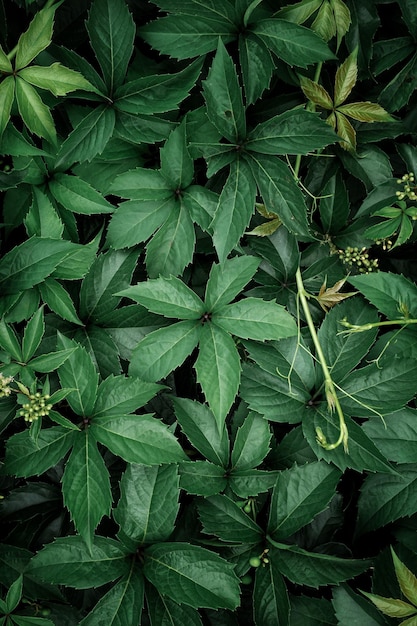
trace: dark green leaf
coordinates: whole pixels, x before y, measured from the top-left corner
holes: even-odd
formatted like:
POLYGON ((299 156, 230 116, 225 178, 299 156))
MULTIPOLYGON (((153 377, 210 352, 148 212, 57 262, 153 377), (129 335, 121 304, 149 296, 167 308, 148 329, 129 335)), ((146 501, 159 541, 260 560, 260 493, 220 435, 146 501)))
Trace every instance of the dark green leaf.
POLYGON ((214 553, 200 547, 178 542, 174 543, 166 543, 154 545, 146 549, 145 554, 144 573, 146 578, 162 593, 175 601, 197 608, 202 607, 235 609, 239 602, 239 592, 238 579, 234 573, 234 567, 214 553))
POLYGON ((219 431, 223 431, 223 424, 236 396, 239 387, 241 366, 238 352, 232 337, 225 331, 211 323, 207 321, 199 330, 199 354, 195 366, 197 377, 211 410, 215 417, 219 431))
MULTIPOLYGON (((331 602, 323 598, 314 598, 307 596, 292 596, 290 608, 291 612, 291 617, 290 626, 336 626, 337 622, 331 602)), ((363 622, 358 622, 358 625, 363 622)))
POLYGON ((15 79, 11 76, 7 76, 0 85, 0 139, 3 133, 4 132, 9 121, 15 94, 15 79))
POLYGON ((241 498, 249 498, 265 492, 272 488, 276 481, 278 473, 279 472, 268 470, 247 469, 249 470, 239 470, 231 472, 229 479, 229 486, 236 495, 241 498))
POLYGON ((200 322, 192 320, 185 320, 157 330, 150 333, 140 342, 132 352, 129 370, 129 374, 150 382, 158 381, 162 379, 184 362, 198 344, 200 336, 200 322))
POLYGON ((104 515, 109 515, 112 502, 109 474, 103 459, 97 448, 96 441, 92 438, 88 428, 76 435, 72 452, 65 466, 65 470, 62 479, 62 490, 65 505, 68 509, 75 526, 80 535, 85 541, 90 552, 92 549, 92 544, 95 530, 104 515))
POLYGON ((258 21, 252 28, 253 32, 262 40, 271 51, 290 65, 295 65, 299 67, 306 67, 311 64, 334 58, 334 55, 324 41, 317 35, 309 29, 285 20, 271 18, 258 21))
POLYGON ((139 545, 154 543, 167 540, 173 531, 175 522, 179 507, 179 484, 178 471, 176 465, 155 465, 150 467, 145 465, 129 464, 120 482, 121 495, 118 505, 114 512, 114 518, 120 527, 119 538, 125 543, 127 538, 133 550, 139 545))
POLYGON ((115 209, 110 203, 105 200, 103 196, 90 185, 77 176, 71 176, 61 173, 57 173, 52 180, 49 181, 49 189, 57 201, 67 209, 73 212, 87 215, 91 215, 99 213, 112 213, 115 209))
POLYGON ((104 537, 96 536, 90 552, 86 548, 84 540, 78 536, 57 538, 54 542, 48 544, 34 556, 26 572, 32 577, 36 577, 46 582, 60 584, 78 589, 85 589, 91 587, 92 580, 97 587, 112 581, 129 572, 130 568, 126 553, 117 541, 104 537))
POLYGON ((262 530, 247 514, 242 511, 233 500, 224 495, 213 495, 213 496, 200 500, 198 504, 198 508, 199 514, 203 527, 205 533, 214 535, 227 542, 258 544, 262 539, 262 530))
POLYGON ((303 109, 296 108, 285 112, 270 119, 260 124, 249 134, 245 143, 245 147, 252 152, 271 155, 298 154, 305 154, 320 149, 337 140, 337 136, 328 124, 316 114, 303 109))
POLYGON ((224 262, 227 256, 239 241, 248 225, 254 210, 256 191, 256 186, 251 172, 247 164, 241 158, 232 163, 228 178, 220 195, 218 206, 211 227, 213 231, 213 240, 220 262, 224 262))
POLYGON ((181 198, 182 202, 189 212, 191 219, 200 226, 202 230, 207 231, 212 221, 218 202, 218 195, 206 188, 196 185, 190 185, 187 189, 183 191, 181 198))
POLYGON ((97 626, 100 624, 106 624, 106 626, 125 626, 128 624, 135 625, 140 623, 144 599, 144 581, 142 572, 133 563, 129 572, 110 589, 99 601, 88 615, 80 622, 80 626, 97 626))
POLYGON ((402 409, 384 417, 383 421, 378 417, 372 418, 363 424, 362 428, 367 435, 375 444, 385 457, 397 463, 414 463, 417 451, 417 428, 416 413, 415 409, 406 407, 402 409))
POLYGON ((376 7, 373 0, 364 0, 359 3, 354 0, 349 0, 347 4, 350 10, 351 18, 351 24, 348 32, 346 36, 346 42, 349 50, 352 51, 358 46, 358 59, 359 79, 364 78, 369 76, 369 65, 372 53, 372 43, 375 32, 380 23, 376 7))
POLYGON ((38 11, 32 20, 27 30, 20 36, 17 47, 16 56, 15 69, 20 69, 27 65, 43 50, 49 45, 51 41, 53 28, 55 11, 57 7, 56 6, 45 6, 42 10, 38 11))
POLYGON ((254 619, 256 626, 289 626, 290 610, 289 600, 286 586, 283 577, 274 560, 270 560, 266 566, 257 568, 255 576, 255 584, 253 594, 253 607, 254 619))
POLYGON ((7 593, 5 601, 5 608, 7 613, 12 613, 17 607, 20 602, 22 594, 23 577, 21 574, 10 587, 7 593))
POLYGON ((45 331, 44 314, 43 307, 40 307, 27 323, 23 336, 22 345, 22 354, 23 360, 26 364, 31 359, 39 346, 45 331))
POLYGON ((91 358, 86 349, 75 341, 67 338, 63 335, 59 333, 57 347, 61 349, 66 349, 75 348, 74 351, 59 368, 58 373, 62 387, 72 388, 75 390, 68 396, 67 400, 74 412, 80 416, 88 416, 92 414, 97 392, 98 375, 91 358))
POLYGON ((229 443, 226 428, 219 430, 217 426, 216 420, 212 412, 207 406, 185 398, 173 397, 172 399, 177 419, 183 431, 193 446, 212 463, 223 467, 227 466, 229 458, 229 443))
POLYGON ((7 443, 5 465, 8 472, 13 475, 25 477, 42 474, 49 469, 57 464, 67 453, 73 444, 75 435, 74 431, 58 426, 54 426, 50 428, 42 429, 39 434, 36 441, 30 436, 29 430, 25 430, 10 437, 7 443))
POLYGON ((151 626, 183 626, 187 623, 187 626, 203 626, 198 611, 186 605, 179 605, 164 594, 160 593, 153 587, 150 584, 146 591, 146 596, 147 604, 151 626))
POLYGON ((384 618, 372 604, 357 594, 348 586, 343 586, 333 589, 333 598, 332 603, 336 614, 337 622, 340 626, 352 626, 352 624, 363 624, 367 626, 386 626, 387 622, 384 618))
POLYGON ((275 539, 285 539, 307 524, 319 513, 325 510, 334 494, 341 474, 337 469, 321 461, 313 463, 308 463, 299 467, 295 466, 280 473, 274 488, 271 503, 268 531, 275 539))
POLYGON ((417 316, 417 307, 416 302, 417 290, 416 285, 400 274, 395 274, 381 271, 376 274, 372 275, 355 276, 347 280, 357 289, 382 313, 392 320, 417 316))
POLYGON ((159 385, 142 381, 136 378, 121 376, 109 376, 102 382, 98 388, 97 395, 93 411, 94 416, 100 416, 121 415, 131 413, 146 404, 162 387, 159 385))
POLYGON ((153 234, 155 230, 161 226, 169 216, 176 202, 172 196, 167 198, 158 200, 138 201, 134 200, 121 203, 113 215, 108 228, 108 242, 114 248, 125 248, 133 246, 146 240, 153 234))
POLYGON ((340 175, 333 175, 323 189, 322 196, 319 207, 320 213, 320 218, 324 229, 326 233, 337 233, 346 222, 349 214, 350 207, 348 194, 342 178, 340 175))
POLYGON ((259 259, 253 256, 243 256, 228 259, 222 264, 213 264, 211 268, 205 291, 205 304, 208 311, 213 312, 219 309, 233 300, 251 279, 254 275, 259 265, 259 259))
POLYGON ((3 317, 0 321, 0 347, 6 351, 17 361, 23 361, 22 350, 19 339, 18 337, 12 326, 11 326, 5 322, 3 317))
POLYGON ((271 438, 271 433, 269 427, 268 422, 259 415, 251 411, 246 418, 243 424, 237 431, 231 456, 231 467, 234 472, 253 468, 259 465, 267 455, 271 438))
POLYGON ((184 461, 179 465, 180 483, 180 487, 189 493, 202 496, 211 496, 222 492, 225 490, 228 481, 223 467, 213 464, 208 461, 184 461))
POLYGON ((161 166, 161 173, 168 183, 171 189, 175 190, 180 189, 184 189, 191 184, 194 174, 193 160, 190 155, 187 148, 186 125, 184 120, 181 124, 172 131, 160 152, 161 166))
POLYGON ((120 0, 94 0, 89 13, 89 18, 86 24, 90 39, 91 45, 102 70, 110 97, 116 88, 124 82, 128 64, 133 51, 133 46, 136 29, 132 18, 124 1, 120 0))
POLYGON ((249 32, 239 36, 239 56, 242 69, 243 79, 247 106, 255 102, 269 86, 273 71, 275 68, 272 57, 268 49, 262 41, 249 32))
POLYGON ((109 448, 113 453, 128 462, 149 465, 158 465, 162 463, 173 463, 186 459, 185 455, 176 439, 163 423, 151 415, 124 415, 116 417, 95 417, 90 427, 92 433, 95 438, 109 448))
POLYGON ((231 58, 220 38, 209 74, 204 84, 204 95, 206 103, 208 118, 224 137, 233 143, 237 143, 246 137, 246 127, 245 110, 243 104, 242 95, 235 67, 231 58))

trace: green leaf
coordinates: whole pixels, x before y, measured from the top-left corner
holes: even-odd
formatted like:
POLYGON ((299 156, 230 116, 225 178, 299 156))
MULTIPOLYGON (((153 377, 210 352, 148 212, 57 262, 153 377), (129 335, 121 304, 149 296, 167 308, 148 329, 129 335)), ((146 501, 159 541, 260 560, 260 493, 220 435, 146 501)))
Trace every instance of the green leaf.
POLYGON ((231 164, 230 173, 220 195, 218 206, 211 225, 213 232, 213 240, 220 262, 224 262, 227 256, 239 241, 248 225, 254 210, 256 193, 256 188, 251 171, 245 161, 238 159, 231 164))
POLYGON ((244 146, 251 152, 272 155, 297 154, 305 154, 319 150, 327 145, 337 141, 337 136, 327 123, 320 118, 318 114, 302 109, 295 108, 275 116, 256 126, 254 130, 250 132, 244 146))
POLYGON ((147 465, 157 465, 163 463, 173 463, 184 460, 185 455, 175 437, 161 421, 149 415, 140 415, 110 416, 95 417, 90 427, 91 432, 98 441, 108 447, 111 452, 130 463, 137 463, 147 465))
POLYGON ((188 493, 203 496, 211 496, 223 492, 227 486, 228 480, 225 474, 224 468, 218 465, 214 465, 208 461, 184 461, 179 465, 180 487, 188 493))
POLYGON ((133 246, 146 240, 164 223, 169 216, 173 208, 175 201, 173 197, 158 200, 136 201, 134 200, 121 203, 113 215, 108 228, 108 242, 114 248, 124 248, 133 246))
POLYGON ((74 351, 74 348, 67 349, 51 352, 32 358, 30 362, 30 368, 37 372, 46 373, 54 371, 59 368, 74 351))
POLYGON ((126 75, 128 63, 133 52, 133 46, 136 29, 130 13, 124 1, 120 0, 94 0, 91 7, 88 20, 86 24, 90 39, 91 45, 102 70, 110 97, 116 88, 123 83, 126 75))
POLYGON ((231 466, 233 471, 239 471, 253 468, 259 465, 264 459, 270 450, 269 446, 271 438, 271 434, 268 423, 258 414, 250 411, 243 424, 237 431, 231 456, 231 466))
POLYGON ((18 337, 15 332, 12 326, 8 325, 3 318, 0 321, 0 347, 10 354, 16 361, 23 361, 22 350, 18 337))
POLYGON ((135 114, 130 114, 119 111, 117 117, 115 128, 114 137, 119 138, 132 143, 148 143, 164 141, 175 126, 174 121, 153 115, 135 114))
POLYGON ((417 504, 412 495, 414 491, 417 478, 417 472, 414 464, 405 464, 396 466, 397 474, 377 474, 367 476, 361 489, 358 504, 357 534, 363 534, 382 527, 405 516, 410 516, 417 512, 417 504))
POLYGON ((86 617, 79 622, 79 626, 98 626, 98 624, 106 624, 106 626, 123 626, 129 624, 135 625, 140 623, 144 599, 144 581, 142 572, 132 563, 130 571, 121 579, 104 595, 100 599, 95 606, 86 617))
POLYGON ((61 145, 58 152, 55 163, 55 169, 67 169, 71 167, 73 163, 80 162, 91 161, 97 155, 102 153, 113 133, 115 122, 115 112, 113 108, 106 105, 102 105, 95 108, 84 117, 61 145))
POLYGON ((301 0, 301 1, 291 5, 288 5, 278 11, 276 15, 280 18, 283 19, 300 24, 304 23, 308 18, 312 16, 314 12, 318 10, 323 0, 301 0))
POLYGON ((22 346, 22 352, 23 360, 26 364, 30 360, 38 348, 43 336, 45 329, 43 306, 30 318, 27 324, 23 335, 22 346))
POLYGON ((296 584, 301 584, 310 587, 317 588, 324 585, 333 584, 347 580, 360 574, 370 567, 371 563, 369 560, 351 559, 346 559, 331 555, 314 552, 309 552, 298 547, 281 544, 272 541, 274 548, 269 555, 269 560, 276 560, 276 565, 283 575, 296 584))
POLYGON ((138 546, 167 540, 173 531, 179 507, 179 479, 176 465, 156 465, 149 467, 143 465, 129 464, 120 482, 121 495, 118 505, 114 511, 114 518, 120 529, 118 535, 122 542, 134 551, 138 546))
POLYGON ((7 55, 4 51, 0 44, 0 71, 6 74, 8 73, 12 74, 13 72, 13 67, 7 55))
POLYGON ((6 127, 9 121, 13 103, 14 102, 15 86, 15 80, 13 76, 8 76, 0 83, 0 140, 6 127))
POLYGON ((376 414, 388 414, 401 408, 411 400, 417 391, 417 364, 415 360, 398 358, 387 363, 381 368, 375 363, 356 370, 350 374, 348 379, 343 385, 343 390, 339 395, 342 409, 350 415, 358 417, 370 417, 376 414))
POLYGON ((0 287, 2 295, 17 294, 38 284, 51 274, 62 260, 73 251, 75 245, 68 241, 37 237, 33 237, 17 245, 4 255, 0 261, 0 287))
POLYGON ((407 104, 410 98, 417 86, 416 70, 417 64, 417 54, 414 54, 412 57, 387 85, 385 86, 380 95, 379 100, 382 106, 389 111, 393 112, 397 111, 407 104))
POLYGON ((173 601, 164 594, 160 594, 154 587, 149 586, 146 591, 146 596, 147 604, 151 626, 183 626, 185 623, 188 626, 203 626, 198 611, 186 605, 180 605, 173 601))
POLYGON ((382 597, 378 595, 362 591, 363 595, 373 602, 373 603, 383 614, 397 618, 408 617, 416 614, 416 607, 409 604, 399 599, 389 598, 382 597))
POLYGON ((400 274, 380 271, 372 276, 370 275, 357 276, 349 278, 349 282, 365 296, 379 311, 392 320, 404 318, 408 316, 417 317, 417 307, 416 303, 417 289, 415 284, 400 274))
POLYGON ((334 58, 334 55, 324 41, 317 35, 309 29, 286 20, 270 18, 257 21, 252 30, 266 45, 275 54, 289 65, 295 65, 299 67, 306 67, 311 64, 334 58))
POLYGON ((176 190, 184 189, 190 185, 193 179, 194 173, 193 160, 190 155, 187 148, 186 125, 184 120, 181 124, 172 131, 160 152, 161 166, 161 174, 167 181, 171 189, 176 190))
POLYGON ((307 220, 307 210, 303 196, 286 164, 276 157, 251 153, 249 163, 252 173, 264 202, 267 210, 277 214, 289 231, 300 237, 310 240, 311 236, 307 220))
POLYGON ((85 542, 80 536, 60 537, 48 544, 33 557, 26 571, 28 575, 53 584, 60 584, 77 589, 90 589, 92 580, 97 587, 112 581, 129 572, 130 566, 129 562, 126 558, 126 553, 122 548, 119 543, 112 539, 98 536, 94 538, 91 551, 86 550, 85 542))
POLYGON ((20 37, 18 41, 16 54, 15 69, 18 70, 26 66, 43 50, 48 47, 51 42, 55 11, 58 5, 53 6, 45 6, 42 10, 38 11, 32 20, 28 28, 20 37))
POLYGON ((134 200, 164 200, 172 196, 173 190, 164 178, 159 170, 138 167, 134 169, 126 171, 117 176, 110 186, 109 190, 112 194, 117 195, 123 198, 128 198, 134 200))
POLYGON ((240 498, 247 498, 252 497, 270 490, 275 483, 278 472, 269 470, 247 469, 249 470, 241 470, 232 472, 229 478, 229 485, 233 492, 240 498))
POLYGON ((203 85, 208 117, 214 126, 232 143, 237 143, 246 137, 246 127, 245 110, 243 104, 242 95, 235 67, 231 58, 228 54, 224 45, 219 38, 216 54, 213 60, 208 76, 203 85))
POLYGON ((201 386, 204 394, 215 417, 219 431, 222 431, 224 422, 236 396, 239 387, 241 366, 238 352, 234 342, 230 335, 220 328, 209 322, 203 325, 200 330, 199 347, 199 354, 195 366, 197 374, 197 379, 201 386))
POLYGON ((272 496, 268 528, 268 532, 277 540, 287 538, 307 524, 318 514, 325 510, 334 494, 338 482, 341 475, 340 471, 330 465, 321 461, 317 461, 300 466, 295 465, 291 468, 279 473, 272 496))
POLYGON ((397 556, 392 547, 391 548, 391 553, 394 564, 395 571, 399 585, 403 594, 409 601, 415 605, 413 608, 416 612, 417 600, 417 578, 397 556))
POLYGON ((162 379, 184 362, 187 356, 189 356, 197 345, 200 337, 200 323, 192 320, 185 320, 157 330, 150 333, 137 345, 132 352, 129 370, 129 374, 150 382, 158 381, 162 379))
POLYGON ((239 603, 239 592, 238 579, 234 573, 234 567, 214 553, 200 547, 178 542, 174 543, 165 542, 165 543, 153 545, 145 550, 144 575, 159 591, 173 600, 193 607, 222 608, 235 609, 239 603))
POLYGON ((98 375, 91 358, 85 348, 75 341, 70 339, 59 333, 58 336, 57 347, 61 349, 66 349, 75 348, 74 351, 58 369, 58 374, 62 387, 72 388, 75 390, 67 397, 67 401, 72 409, 77 415, 87 417, 92 414, 97 392, 98 379, 98 375))
POLYGON ((172 276, 168 278, 161 277, 157 279, 145 281, 122 291, 117 294, 129 297, 148 309, 153 312, 167 317, 184 319, 185 320, 198 320, 204 313, 204 306, 201 300, 194 291, 193 291, 178 278, 172 276))
POLYGON ((322 196, 319 207, 321 222, 326 233, 337 233, 346 222, 348 217, 350 208, 349 199, 346 188, 340 173, 331 177, 323 189, 322 196))
POLYGON ((67 209, 74 212, 89 215, 105 213, 112 213, 115 209, 110 203, 105 200, 103 196, 90 185, 77 176, 72 176, 62 173, 56 173, 53 179, 49 181, 49 188, 55 199, 67 209))
POLYGON ((64 66, 59 63, 54 63, 50 66, 33 66, 27 67, 19 71, 18 75, 30 84, 42 89, 49 90, 54 96, 63 96, 72 91, 78 90, 93 91, 94 87, 79 73, 64 66))
POLYGON ((229 460, 229 442, 226 429, 218 429, 215 417, 212 412, 207 406, 192 400, 173 396, 172 400, 174 407, 176 416, 181 428, 193 446, 205 457, 212 463, 226 468, 229 460))
MULTIPOLYGON (((194 15, 172 15, 153 21, 139 29, 140 35, 154 48, 163 54, 167 54, 178 59, 186 59, 205 54, 217 48, 219 36, 225 44, 235 38, 236 25, 228 19, 224 19, 221 15, 212 16, 208 19, 201 19, 195 12, 194 15)), ((196 12, 200 13, 203 5, 200 3, 196 12)))
POLYGON ((62 491, 65 505, 68 509, 75 526, 80 535, 85 541, 90 552, 93 545, 94 532, 104 515, 109 516, 112 502, 112 496, 110 488, 110 477, 103 459, 97 448, 96 442, 92 437, 87 427, 74 438, 74 444, 72 452, 65 466, 65 470, 62 479, 62 491))
POLYGON ((49 109, 42 101, 36 90, 30 84, 26 82, 18 76, 16 76, 15 83, 17 104, 20 115, 28 129, 33 133, 40 137, 44 138, 52 144, 56 145, 56 132, 53 119, 49 109))
POLYGON ((368 192, 372 190, 373 188, 386 182, 392 178, 392 168, 390 162, 386 153, 376 146, 368 145, 367 146, 358 148, 355 154, 351 152, 343 152, 341 156, 343 163, 347 170, 364 183, 368 192))
POLYGON ((349 50, 353 51, 357 46, 358 50, 358 66, 360 79, 367 78, 370 76, 369 65, 372 54, 372 50, 374 35, 380 24, 379 15, 373 0, 363 0, 359 3, 348 2, 351 16, 351 24, 345 38, 346 44, 349 50))
POLYGON ((347 585, 343 585, 333 589, 333 598, 332 603, 334 607, 339 626, 350 626, 354 623, 361 624, 365 624, 368 626, 386 626, 387 622, 372 604, 357 594, 347 585))
POLYGON ((310 101, 316 105, 321 107, 327 110, 333 110, 333 103, 332 99, 325 88, 318 83, 302 75, 299 76, 300 81, 300 85, 304 94, 310 101))
POLYGON ((222 308, 217 310, 213 313, 212 320, 214 324, 227 331, 245 339, 251 339, 263 341, 267 339, 274 340, 290 337, 296 335, 297 331, 296 325, 293 319, 283 306, 279 305, 272 301, 264 301, 260 299, 249 297, 232 304, 226 305, 222 308))
POLYGON ((115 105, 118 110, 134 114, 138 113, 145 114, 163 113, 177 108, 180 102, 186 98, 189 92, 195 85, 201 70, 201 63, 198 59, 176 74, 164 74, 145 76, 124 84, 117 89, 114 95, 115 105))
POLYGON ((58 426, 54 426, 50 428, 42 429, 37 437, 36 442, 30 435, 29 429, 11 436, 7 442, 5 466, 8 472, 13 475, 25 477, 42 474, 49 469, 57 464, 67 453, 73 444, 75 435, 74 431, 58 426))
POLYGON ((355 320, 355 324, 361 325, 378 322, 376 310, 365 304, 361 298, 350 298, 340 303, 328 312, 319 330, 318 335, 326 361, 329 366, 333 380, 340 385, 349 373, 366 355, 376 338, 377 329, 370 330, 365 333, 344 334, 340 332, 342 328, 341 322, 345 319, 350 320, 355 320))
POLYGON ((338 111, 360 122, 384 122, 395 121, 387 111, 379 105, 371 102, 355 102, 339 106, 338 111))
POLYGON ((211 268, 205 291, 205 305, 208 311, 213 312, 218 310, 235 298, 251 279, 254 275, 259 265, 260 261, 255 256, 247 256, 235 257, 227 260, 222 264, 213 264, 211 268))
POLYGON ((6 611, 8 613, 12 613, 17 607, 21 600, 22 595, 23 579, 23 575, 20 575, 14 582, 10 587, 8 591, 5 599, 6 611))
POLYGON ((239 54, 240 64, 242 69, 243 81, 247 106, 255 102, 269 86, 270 82, 275 66, 271 55, 265 44, 251 33, 248 32, 239 36, 239 54))
POLYGON ((86 350, 100 376, 104 379, 111 375, 118 375, 121 371, 118 348, 106 329, 91 324, 87 329, 77 329, 75 338, 86 350))
POLYGON ((51 278, 46 278, 39 286, 39 288, 42 299, 48 307, 63 319, 69 321, 78 325, 82 325, 83 323, 78 316, 73 302, 67 290, 57 281, 51 278))
POLYGON ((290 608, 288 593, 283 577, 274 560, 270 561, 266 566, 257 568, 255 576, 255 584, 253 594, 253 607, 254 621, 257 626, 289 626, 290 608))
POLYGON ((167 219, 148 243, 146 249, 146 265, 149 277, 154 278, 160 276, 169 277, 171 274, 176 276, 183 273, 185 267, 192 261, 195 244, 195 235, 194 226, 188 210, 186 206, 181 200, 176 202, 174 207, 167 219))
POLYGON ((61 239, 64 229, 64 225, 62 221, 47 195, 38 188, 33 185, 32 190, 33 198, 31 207, 24 220, 25 226, 29 236, 35 236, 52 238, 57 239, 61 239))
POLYGON ((349 96, 357 80, 357 64, 358 48, 356 47, 353 51, 338 68, 336 72, 334 94, 334 106, 339 107, 349 96))
POLYGON ((95 321, 100 322, 101 318, 117 307, 121 298, 114 296, 115 291, 129 286, 138 256, 138 251, 110 250, 96 257, 81 285, 80 296, 80 315, 85 322, 95 321))
POLYGON ((362 425, 364 431, 385 457, 397 463, 413 463, 416 457, 417 449, 417 425, 415 409, 406 407, 389 415, 384 416, 384 422, 379 417, 371 418, 362 425))
POLYGON ((93 416, 116 416, 131 413, 146 404, 162 387, 154 383, 150 383, 142 381, 136 378, 121 376, 110 376, 103 381, 98 387, 97 396, 93 411, 93 416))
POLYGON ((262 541, 262 529, 232 500, 224 495, 213 495, 213 496, 199 500, 198 505, 199 516, 203 525, 204 533, 214 535, 227 542, 257 544, 262 541))
MULTIPOLYGON (((332 605, 330 601, 324 598, 316 598, 305 595, 299 596, 292 596, 290 604, 291 617, 290 626, 336 626, 337 623, 332 605)), ((347 614, 350 619, 350 613, 347 614)), ((358 621, 358 624, 363 623, 358 621)), ((335 590, 338 591, 339 587, 335 590)))

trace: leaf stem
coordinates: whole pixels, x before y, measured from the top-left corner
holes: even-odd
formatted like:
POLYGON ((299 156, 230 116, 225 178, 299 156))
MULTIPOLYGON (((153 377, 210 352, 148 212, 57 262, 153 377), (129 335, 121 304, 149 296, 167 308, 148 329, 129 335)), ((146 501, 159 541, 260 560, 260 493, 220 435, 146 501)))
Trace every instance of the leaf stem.
POLYGON ((339 427, 340 433, 336 442, 332 443, 328 443, 324 434, 320 428, 316 428, 317 441, 321 446, 327 450, 333 450, 343 443, 344 448, 346 453, 348 450, 348 433, 343 412, 338 398, 336 388, 334 384, 323 352, 314 324, 308 304, 307 299, 309 295, 306 291, 303 284, 300 266, 296 273, 296 280, 298 291, 298 297, 301 302, 311 337, 315 346, 316 354, 322 370, 324 378, 324 384, 327 403, 330 412, 336 411, 339 418, 339 427))
POLYGON ((351 324, 345 319, 339 322, 348 329, 339 333, 340 334, 348 334, 358 332, 362 332, 381 327, 386 326, 395 325, 399 325, 406 326, 410 324, 417 324, 417 319, 411 318, 402 318, 404 319, 391 320, 387 320, 379 322, 369 323, 363 325, 359 325, 351 324))

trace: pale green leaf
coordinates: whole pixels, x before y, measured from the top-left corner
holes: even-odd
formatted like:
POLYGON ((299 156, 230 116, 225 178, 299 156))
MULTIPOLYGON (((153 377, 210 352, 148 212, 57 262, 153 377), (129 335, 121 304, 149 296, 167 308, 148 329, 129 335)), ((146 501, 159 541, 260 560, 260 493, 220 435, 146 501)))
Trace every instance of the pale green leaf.
POLYGON ((360 122, 387 122, 394 121, 394 118, 378 104, 367 102, 357 102, 343 105, 338 107, 338 111, 360 122))
POLYGON ((0 70, 2 73, 9 74, 7 73, 12 74, 13 72, 13 67, 11 63, 11 62, 1 46, 0 47, 0 70))
POLYGON ((32 20, 28 28, 20 37, 18 41, 16 54, 15 69, 18 70, 26 66, 43 50, 48 47, 51 42, 55 11, 58 5, 52 6, 46 5, 42 10, 38 11, 32 20))
POLYGON ((414 606, 414 609, 417 613, 417 578, 397 556, 392 547, 391 548, 391 552, 394 564, 396 574, 401 590, 404 595, 414 606))
POLYGON ((415 614, 417 610, 416 607, 409 604, 399 599, 381 597, 381 596, 363 591, 362 592, 383 614, 397 618, 407 617, 415 614))
POLYGON ((11 76, 7 76, 0 84, 0 140, 9 120, 12 107, 14 101, 15 87, 15 79, 11 76))
POLYGON ((53 119, 49 109, 42 101, 36 90, 30 84, 26 82, 18 76, 16 76, 16 99, 19 112, 25 124, 31 132, 46 139, 51 143, 55 145, 56 141, 56 132, 53 119))
POLYGON ((356 47, 351 54, 346 59, 337 69, 335 78, 334 101, 335 106, 337 107, 343 103, 347 99, 353 88, 357 80, 357 76, 358 72, 357 67, 357 60, 358 50, 356 47))
POLYGON ((114 208, 101 194, 88 183, 82 180, 81 178, 63 173, 56 173, 53 178, 49 181, 49 188, 52 194, 59 203, 66 209, 73 212, 88 215, 107 213, 112 213, 114 208))
POLYGON ((80 73, 70 69, 58 63, 54 63, 50 66, 32 66, 21 69, 17 74, 27 82, 35 86, 49 91, 56 96, 63 96, 70 92, 76 90, 91 91, 96 90, 80 73))

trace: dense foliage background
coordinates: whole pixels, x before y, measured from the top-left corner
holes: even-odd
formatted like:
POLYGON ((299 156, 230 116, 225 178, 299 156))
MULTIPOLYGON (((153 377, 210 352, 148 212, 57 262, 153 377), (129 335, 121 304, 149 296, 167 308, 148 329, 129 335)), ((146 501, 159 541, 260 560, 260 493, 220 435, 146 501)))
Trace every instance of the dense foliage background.
POLYGON ((287 4, 270 0, 0 0, 0 199, 2 207, 0 277, 0 428, 2 433, 0 583, 0 624, 111 626, 285 626, 417 624, 417 414, 417 301, 415 243, 417 148, 417 3, 406 0, 304 0, 287 4))

